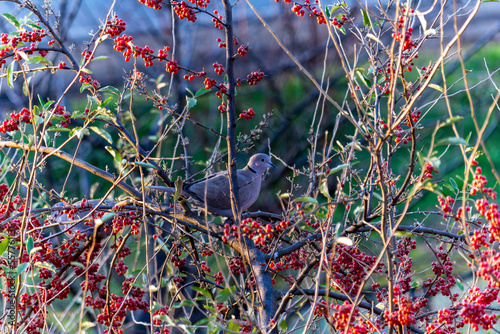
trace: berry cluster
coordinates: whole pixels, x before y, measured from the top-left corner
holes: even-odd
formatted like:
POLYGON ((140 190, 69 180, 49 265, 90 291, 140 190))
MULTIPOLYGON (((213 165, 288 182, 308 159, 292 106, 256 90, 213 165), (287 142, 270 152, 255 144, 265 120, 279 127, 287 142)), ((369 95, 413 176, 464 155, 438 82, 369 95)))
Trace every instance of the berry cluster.
POLYGON ((153 324, 157 326, 161 326, 162 325, 162 321, 160 317, 162 317, 168 315, 168 310, 170 309, 166 306, 164 306, 159 309, 153 312, 153 324))
POLYGON ((248 50, 248 46, 240 45, 240 46, 237 51, 237 53, 241 56, 245 56, 247 54, 248 50))
POLYGON ((126 28, 126 23, 121 18, 120 20, 116 14, 113 19, 107 21, 105 30, 106 34, 110 35, 112 38, 122 33, 126 28))
POLYGON ((184 279, 179 276, 175 276, 177 277, 173 277, 172 280, 173 282, 177 288, 181 288, 184 282, 184 279))
POLYGON ((283 256, 278 262, 274 262, 274 261, 269 264, 270 268, 278 272, 290 269, 297 270, 301 269, 305 267, 309 261, 307 253, 303 248, 294 251, 288 255, 283 256))
POLYGON ((183 267, 186 263, 186 258, 180 258, 178 257, 182 255, 182 252, 179 251, 177 254, 178 255, 173 255, 170 259, 171 263, 172 261, 173 266, 178 267, 178 268, 183 267))
POLYGON ((179 2, 177 1, 171 1, 171 3, 174 8, 174 10, 177 15, 181 20, 185 18, 189 21, 194 23, 197 19, 197 17, 194 10, 184 1, 179 2))
MULTIPOLYGON (((31 112, 27 108, 23 108, 19 113, 11 113, 10 115, 11 119, 4 120, 0 127, 0 133, 4 133, 19 130, 19 126, 23 123, 28 124, 32 124, 31 112)), ((66 128, 71 122, 71 113, 67 112, 64 106, 60 105, 51 111, 53 114, 55 119, 57 119, 61 122, 57 125, 66 128)), ((47 123, 49 126, 53 125, 52 121, 48 121, 47 123)), ((43 118, 44 116, 42 111, 38 116, 43 118)))
POLYGON ((216 9, 215 11, 214 9, 213 14, 218 17, 217 18, 213 18, 212 21, 214 23, 214 27, 217 29, 222 30, 224 29, 223 20, 223 18, 216 9))
POLYGON ((247 74, 247 79, 246 79, 249 85, 255 85, 264 78, 264 73, 260 71, 258 72, 251 72, 248 76, 247 74))
POLYGON ((282 221, 274 226, 270 224, 268 224, 264 227, 257 221, 247 218, 242 221, 239 227, 235 225, 230 226, 229 224, 224 224, 224 231, 223 242, 227 242, 228 238, 231 234, 231 230, 233 238, 241 238, 242 236, 247 237, 253 240, 255 244, 263 246, 266 244, 266 240, 270 240, 274 238, 273 232, 280 233, 284 232, 291 224, 289 221, 282 221))
POLYGON ((201 269, 206 272, 209 273, 211 272, 211 268, 210 268, 206 265, 206 261, 201 261, 200 266, 201 269))
MULTIPOLYGON (((59 105, 58 107, 53 109, 51 112, 55 115, 57 115, 63 118, 60 122, 58 126, 66 128, 71 122, 71 118, 70 120, 71 115, 66 109, 63 105, 59 105)), ((52 123, 50 120, 48 123, 49 126, 53 124, 52 123)))
POLYGON ((459 294, 451 294, 451 288, 456 285, 456 279, 453 273, 453 263, 450 258, 447 251, 446 252, 442 246, 440 246, 436 255, 440 261, 431 263, 432 270, 435 276, 434 280, 430 278, 422 282, 424 287, 428 288, 427 294, 431 296, 435 296, 439 294, 445 296, 450 297, 452 301, 457 301, 459 294))
MULTIPOLYGON (((43 29, 34 28, 31 32, 23 29, 18 31, 14 34, 10 34, 2 33, 0 39, 0 43, 3 47, 0 48, 0 58, 7 56, 11 51, 15 54, 14 57, 15 60, 21 60, 21 56, 17 51, 22 51, 29 55, 33 54, 36 49, 36 43, 41 42, 46 35, 45 30, 43 29), (20 43, 32 43, 28 46, 18 48, 20 43)), ((6 59, 0 59, 0 69, 6 63, 6 59)), ((39 52, 43 58, 47 53, 47 51, 39 51, 39 52)))
POLYGON ((232 258, 229 262, 229 268, 230 272, 234 275, 243 274, 246 272, 245 268, 245 264, 242 258, 232 258))
POLYGON ((255 113, 252 108, 247 109, 249 110, 243 110, 242 114, 241 112, 239 116, 239 117, 248 120, 252 119, 255 114, 255 113))
MULTIPOLYGON (((472 186, 470 192, 472 196, 476 195, 478 191, 480 191, 494 200, 496 199, 496 192, 494 192, 492 188, 486 188, 487 182, 486 178, 482 173, 482 169, 479 165, 475 171, 473 178, 472 186)), ((477 162, 473 161, 471 165, 477 165, 477 162)))
POLYGON ((4 120, 2 125, 0 125, 0 133, 4 133, 19 130, 19 127, 20 123, 25 123, 30 124, 32 123, 30 111, 27 108, 23 108, 19 113, 11 113, 10 115, 11 119, 6 119, 4 120))
POLYGON ((313 313, 315 315, 328 318, 333 322, 334 328, 340 332, 345 332, 353 334, 366 334, 374 332, 380 332, 381 327, 372 323, 374 322, 364 320, 360 314, 359 309, 355 307, 348 301, 346 301, 342 304, 336 304, 332 303, 329 305, 325 300, 321 300, 315 307, 313 313))
POLYGON ((427 299, 413 300, 405 296, 401 296, 400 289, 397 288, 400 286, 395 286, 393 290, 395 296, 393 301, 395 309, 392 313, 387 307, 384 311, 384 318, 388 325, 392 326, 411 325, 416 322, 416 315, 419 310, 423 308, 427 305, 427 299))
MULTIPOLYGON (((317 0, 315 2, 316 5, 312 5, 310 1, 311 0, 305 0, 303 4, 301 4, 294 2, 294 6, 293 4, 291 11, 300 17, 304 17, 306 15, 306 11, 308 12, 310 17, 315 17, 317 18, 317 22, 319 25, 327 23, 326 18, 324 16, 323 12, 317 7, 315 7, 319 4, 317 0)), ((293 1, 289 0, 285 0, 284 2, 286 3, 290 3, 293 1)), ((276 0, 277 3, 280 0, 276 0)))
POLYGON ((225 282, 224 281, 223 277, 222 272, 218 272, 218 273, 214 275, 214 279, 216 284, 221 285, 225 282))
POLYGON ((81 71, 79 82, 82 83, 86 83, 91 85, 96 89, 98 89, 100 87, 100 83, 92 78, 91 75, 88 75, 82 72, 81 71))
POLYGON ((180 68, 176 60, 171 60, 167 62, 166 67, 166 71, 170 73, 177 74, 180 70, 180 68))
POLYGON ((85 61, 86 62, 87 62, 91 61, 94 57, 93 52, 87 49, 85 50, 81 53, 82 57, 84 57, 85 61))
POLYGON ((432 163, 428 162, 427 162, 425 166, 424 174, 423 175, 419 180, 421 183, 428 179, 432 179, 433 177, 433 173, 437 173, 438 171, 433 167, 432 163))
MULTIPOLYGON (((348 19, 346 15, 342 15, 339 21, 336 16, 332 21, 332 25, 333 25, 339 29, 342 28, 345 23, 348 19)), ((318 23, 320 24, 319 21, 318 23)))
POLYGON ((18 32, 18 34, 10 36, 11 35, 2 32, 0 39, 0 45, 10 45, 14 50, 21 42, 26 43, 34 43, 42 41, 46 34, 44 29, 36 29, 36 28, 31 31, 22 30, 18 32))
POLYGON ((459 305, 463 307, 458 314, 464 319, 456 325, 458 328, 462 327, 466 324, 471 324, 472 329, 477 332, 481 326, 485 330, 491 329, 498 321, 497 317, 493 314, 487 314, 486 308, 491 304, 496 301, 499 293, 499 289, 486 289, 486 291, 482 292, 478 286, 474 286, 468 291, 468 295, 459 305))
POLYGON ((447 219, 448 215, 452 214, 452 206, 455 201, 454 199, 449 196, 448 196, 445 198, 438 196, 438 201, 442 211, 444 212, 443 217, 443 218, 447 219))
POLYGON ((213 65, 214 71, 216 74, 221 75, 225 72, 224 66, 222 64, 214 63, 213 65))
MULTIPOLYGON (((372 269, 377 261, 377 256, 370 256, 360 251, 358 247, 354 246, 348 246, 341 244, 337 244, 334 252, 329 255, 329 262, 326 269, 332 277, 332 286, 340 290, 349 294, 356 294, 360 288, 366 277, 366 273, 371 267, 372 269)), ((378 263, 375 272, 380 273, 382 272, 384 265, 383 263, 378 263)))
POLYGON ((139 0, 140 3, 144 4, 148 7, 152 8, 156 10, 158 10, 162 8, 162 4, 163 0, 139 0))
POLYGON ((144 47, 135 46, 132 42, 133 38, 132 36, 123 35, 115 38, 114 41, 115 44, 114 49, 119 52, 122 52, 125 59, 128 62, 132 56, 136 58, 140 57, 144 60, 146 68, 153 65, 154 54, 155 52, 147 45, 144 47))

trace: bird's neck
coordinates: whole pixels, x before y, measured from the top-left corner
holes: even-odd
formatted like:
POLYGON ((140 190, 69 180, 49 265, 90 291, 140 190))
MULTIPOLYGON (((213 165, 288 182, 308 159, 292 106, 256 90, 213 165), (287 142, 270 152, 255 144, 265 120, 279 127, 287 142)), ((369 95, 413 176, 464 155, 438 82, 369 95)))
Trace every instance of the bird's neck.
POLYGON ((249 169, 247 170, 250 170, 252 173, 257 174, 257 173, 254 169, 249 166, 245 166, 249 169))

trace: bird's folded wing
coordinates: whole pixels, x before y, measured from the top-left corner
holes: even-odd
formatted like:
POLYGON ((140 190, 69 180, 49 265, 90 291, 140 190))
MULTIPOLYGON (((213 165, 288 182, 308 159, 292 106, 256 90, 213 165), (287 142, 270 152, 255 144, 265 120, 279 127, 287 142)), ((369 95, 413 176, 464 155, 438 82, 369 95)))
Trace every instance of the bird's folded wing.
POLYGON ((186 185, 186 191, 195 199, 215 209, 226 209, 231 207, 229 194, 230 194, 229 182, 226 173, 219 173, 208 178, 202 179, 192 184, 186 185))

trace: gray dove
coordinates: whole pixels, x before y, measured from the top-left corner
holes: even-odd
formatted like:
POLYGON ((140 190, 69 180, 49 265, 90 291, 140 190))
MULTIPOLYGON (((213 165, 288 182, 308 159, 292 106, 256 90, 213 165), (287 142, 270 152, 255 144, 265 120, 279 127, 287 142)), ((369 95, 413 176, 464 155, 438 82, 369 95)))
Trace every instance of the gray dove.
MULTIPOLYGON (((233 217, 230 198, 230 190, 227 171, 223 171, 192 183, 187 183, 183 185, 182 196, 188 198, 194 199, 199 207, 204 208, 212 214, 227 217, 233 217)), ((267 169, 271 167, 276 168, 268 155, 261 153, 252 156, 249 161, 246 167, 237 171, 237 177, 239 189, 239 203, 242 211, 246 211, 255 202, 259 195, 261 186, 262 176, 267 169)), ((172 193, 176 191, 174 187, 154 186, 149 186, 150 189, 172 193)))

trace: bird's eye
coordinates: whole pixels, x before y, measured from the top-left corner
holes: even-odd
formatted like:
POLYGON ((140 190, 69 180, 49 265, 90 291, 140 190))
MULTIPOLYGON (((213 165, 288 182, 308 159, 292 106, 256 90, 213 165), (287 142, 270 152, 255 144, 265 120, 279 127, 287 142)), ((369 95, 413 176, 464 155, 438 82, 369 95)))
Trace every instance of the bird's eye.
POLYGON ((265 161, 263 157, 261 160, 261 162, 264 162, 265 161))

